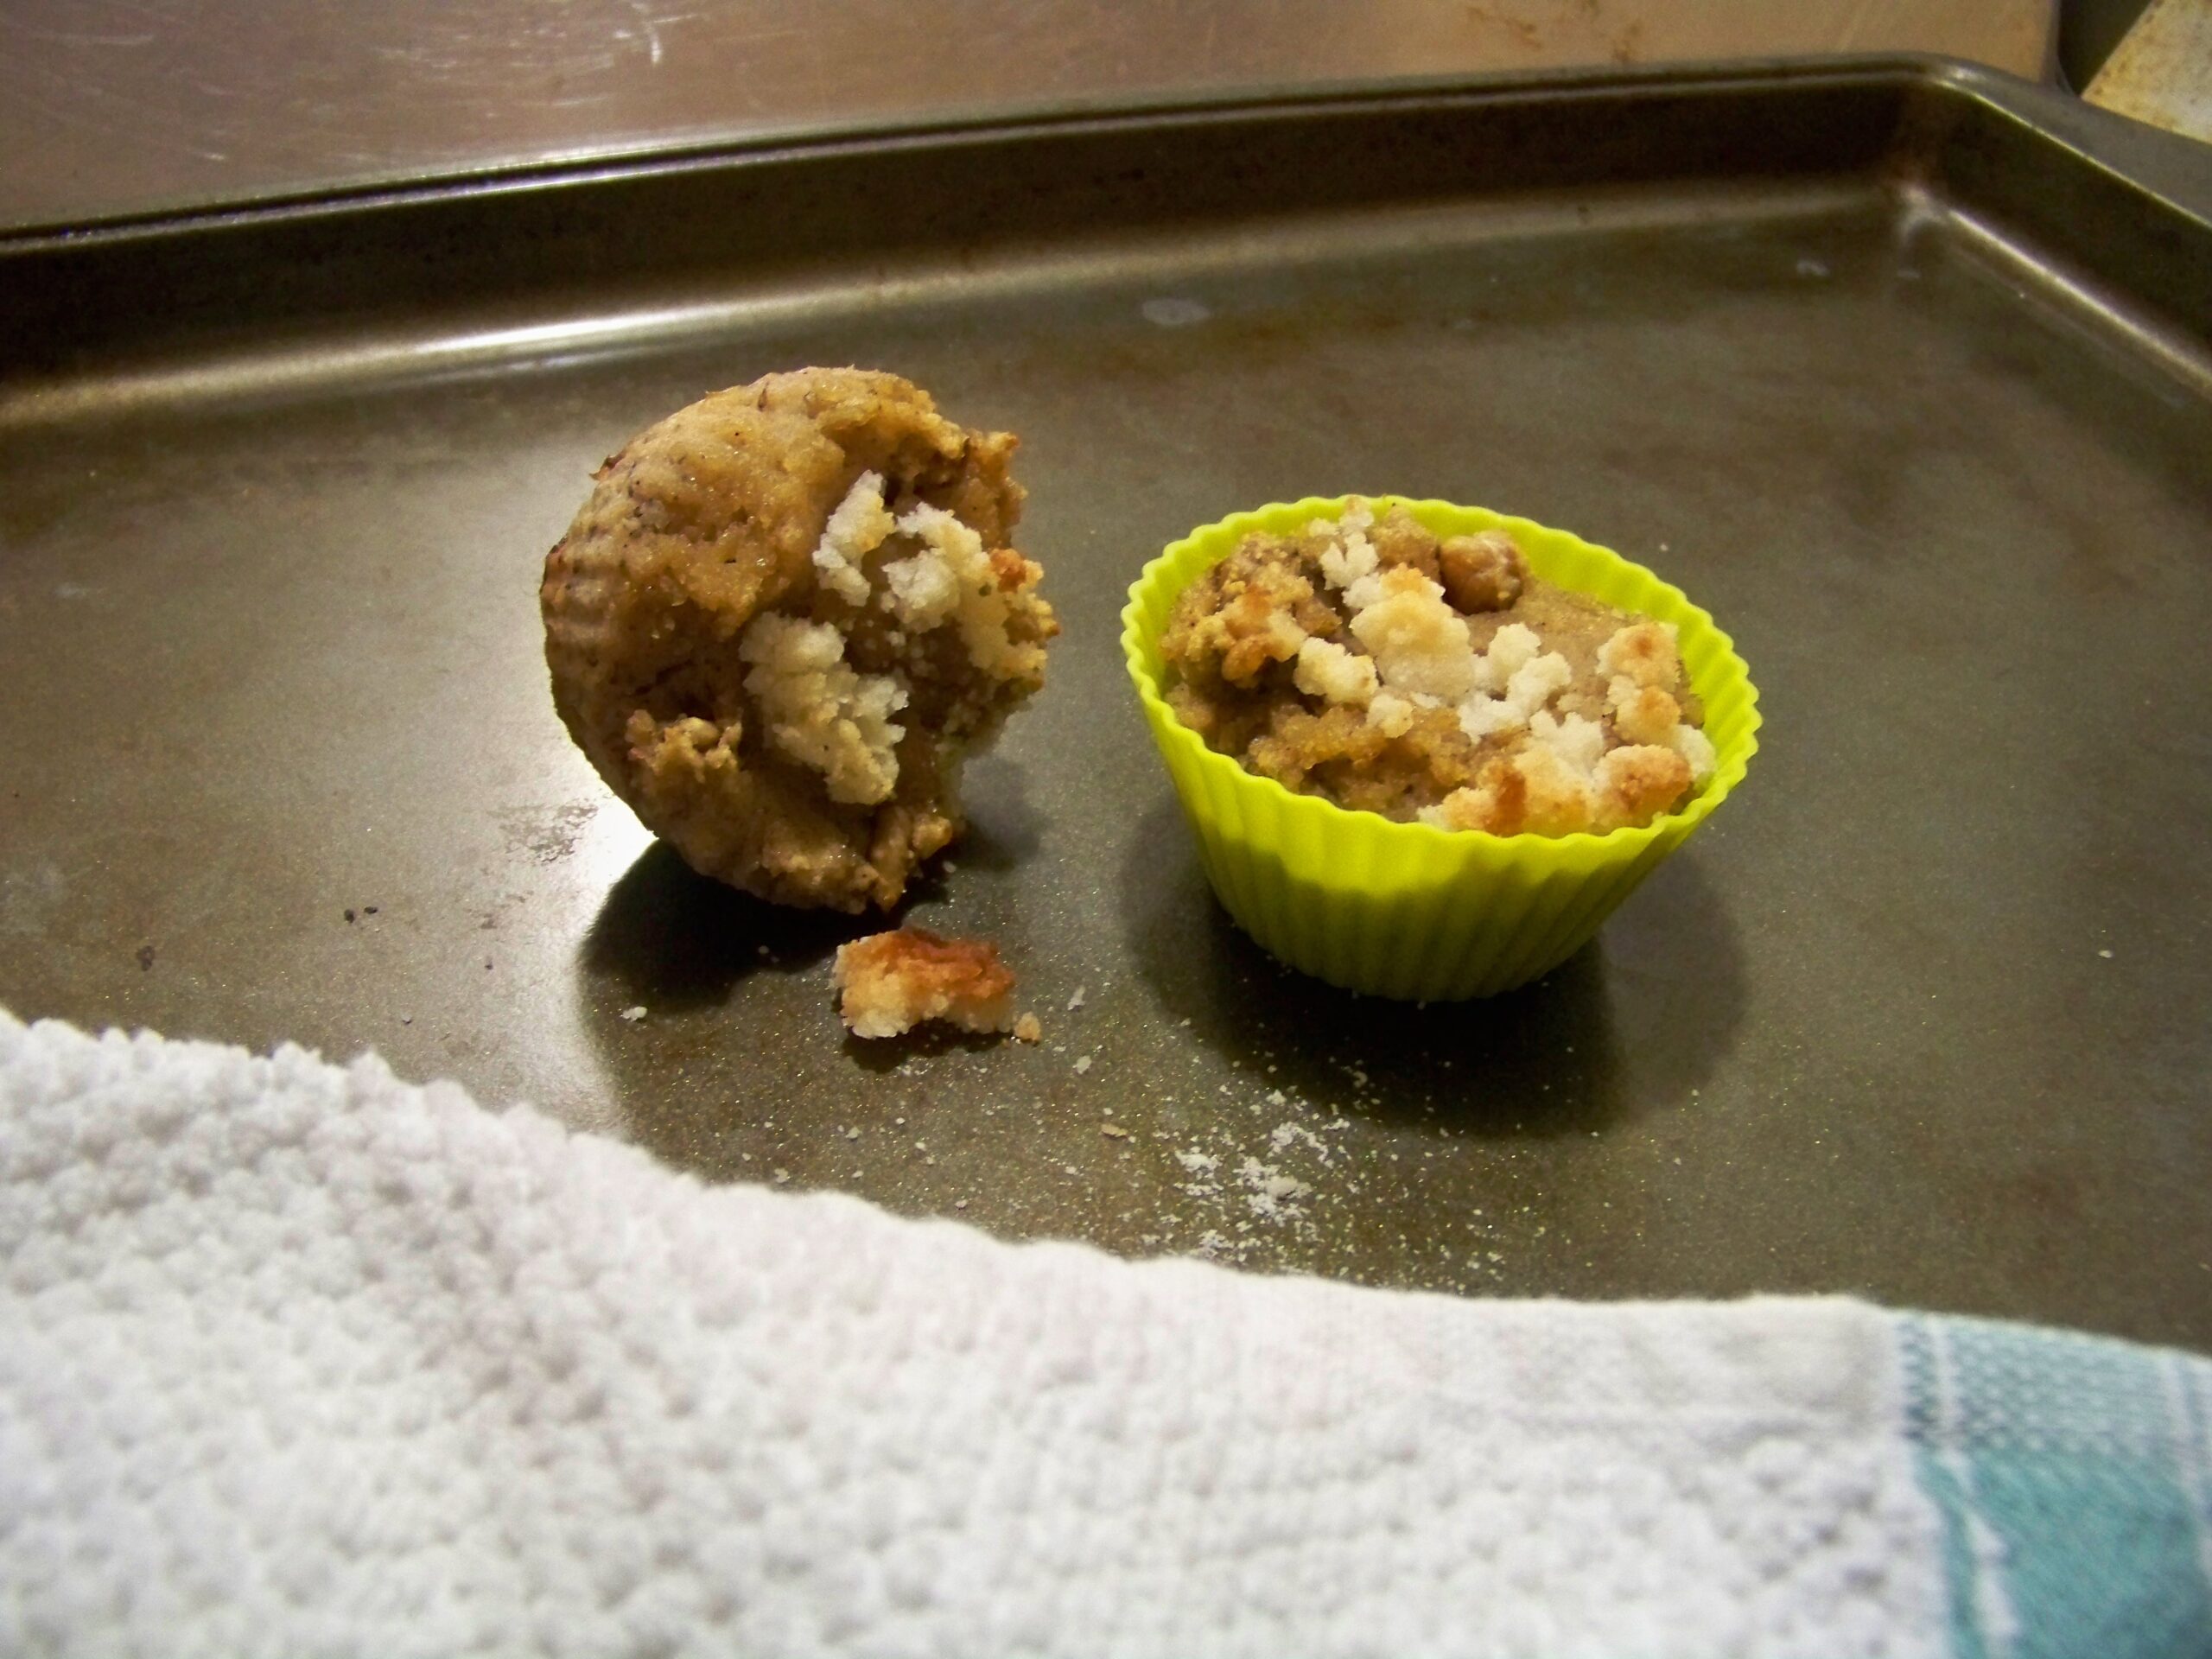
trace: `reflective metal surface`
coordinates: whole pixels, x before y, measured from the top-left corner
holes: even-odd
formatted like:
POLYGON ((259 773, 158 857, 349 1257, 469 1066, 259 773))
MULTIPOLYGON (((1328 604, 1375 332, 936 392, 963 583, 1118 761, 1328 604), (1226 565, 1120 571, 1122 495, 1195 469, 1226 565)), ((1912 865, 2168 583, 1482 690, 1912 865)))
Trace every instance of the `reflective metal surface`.
POLYGON ((702 1175, 836 1186, 994 1230, 1462 1292, 1605 1295, 1823 1290, 2212 1344, 2212 753, 2195 711, 2212 585, 2211 176, 2167 150, 2168 194, 2113 170, 2114 124, 2002 79, 1897 64, 1383 94, 865 140, 0 245, 0 310, 23 321, 0 365, 0 1000, 22 1014, 357 1053, 617 1133, 702 1175), (1495 1004, 1411 1009, 1350 1000, 1275 970, 1211 905, 1122 678, 1116 613, 1141 562, 1188 525, 1290 493, 1390 489, 1491 504, 1589 534, 1675 578, 1738 638, 1769 721, 1749 782, 1577 961, 1495 1004), (1067 623, 1046 691, 971 775, 975 829, 914 918, 998 938, 1047 1030, 1042 1047, 849 1045, 831 1014, 827 957, 851 923, 770 910, 691 877, 610 799, 554 720, 537 648, 537 572, 601 457, 645 422, 709 389, 810 360, 895 366, 966 420, 1021 432, 1026 537, 1067 623))
POLYGON ((720 4, 665 0, 383 0, 370 5, 308 0, 10 0, 0 20, 0 226, 50 224, 478 168, 1067 100, 1107 101, 1390 77, 1878 51, 1940 53, 2037 79, 2055 40, 2054 0, 725 0, 720 4))

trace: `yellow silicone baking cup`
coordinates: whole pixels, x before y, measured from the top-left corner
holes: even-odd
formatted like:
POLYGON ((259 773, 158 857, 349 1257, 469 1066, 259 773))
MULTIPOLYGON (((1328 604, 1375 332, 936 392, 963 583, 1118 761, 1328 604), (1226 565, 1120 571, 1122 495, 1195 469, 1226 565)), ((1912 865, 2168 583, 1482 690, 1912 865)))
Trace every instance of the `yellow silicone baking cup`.
POLYGON ((1440 537, 1501 527, 1513 535, 1536 575, 1625 610, 1672 623, 1718 759, 1713 777, 1683 808, 1643 827, 1597 834, 1497 836, 1398 823, 1290 791, 1212 750, 1177 720, 1164 699, 1159 639, 1182 588, 1253 532, 1297 533, 1315 518, 1338 518, 1352 498, 1312 498, 1235 514, 1173 543, 1143 569, 1122 613, 1124 652, 1148 723, 1195 836, 1210 883, 1231 917, 1266 950, 1291 966, 1343 988, 1407 1000, 1455 1000, 1497 994, 1539 977, 1575 954, 1644 877, 1710 815, 1745 773, 1761 721, 1749 671, 1727 635, 1679 589, 1611 550, 1522 518, 1440 501, 1369 497, 1377 514, 1400 505, 1440 537))

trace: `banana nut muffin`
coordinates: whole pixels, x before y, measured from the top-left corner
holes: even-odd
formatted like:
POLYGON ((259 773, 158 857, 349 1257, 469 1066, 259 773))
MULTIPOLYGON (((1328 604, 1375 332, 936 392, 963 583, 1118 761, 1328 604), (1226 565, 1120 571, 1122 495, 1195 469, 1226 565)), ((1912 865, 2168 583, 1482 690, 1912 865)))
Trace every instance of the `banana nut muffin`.
POLYGON ((593 492, 546 561, 540 596, 556 707, 571 734, 613 790, 696 869, 775 902, 855 911, 895 905, 919 863, 948 845, 962 826, 957 785, 961 759, 1041 685, 1054 613, 1035 590, 1042 571, 1008 543, 1024 494, 1007 474, 1015 436, 968 429, 939 416, 929 394, 892 373, 813 368, 768 376, 690 404, 636 436, 598 470, 593 492))
POLYGON ((1182 593, 1160 640, 1171 709, 1211 747, 1291 789, 1401 821, 1419 819, 1443 829, 1554 835, 1642 825, 1680 804, 1713 773, 1715 758, 1669 625, 1628 616, 1590 597, 1535 578, 1507 531, 1439 539, 1400 506, 1376 518, 1370 505, 1355 499, 1340 521, 1316 518, 1298 536, 1254 534, 1182 593))

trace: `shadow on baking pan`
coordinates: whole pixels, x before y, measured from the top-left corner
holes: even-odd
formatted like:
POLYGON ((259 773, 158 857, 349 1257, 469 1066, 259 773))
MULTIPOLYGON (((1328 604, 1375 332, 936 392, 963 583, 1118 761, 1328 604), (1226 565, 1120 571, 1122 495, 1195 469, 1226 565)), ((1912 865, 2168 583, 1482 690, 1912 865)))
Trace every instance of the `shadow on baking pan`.
MULTIPOLYGON (((581 952, 584 976, 611 989, 616 1001, 666 1014, 721 1007, 741 981, 761 973, 800 974, 818 969, 842 943, 898 925, 911 907, 944 896, 948 864, 938 860, 915 874, 898 910, 856 914, 769 903, 693 871, 667 843, 655 841, 613 881, 590 926, 581 952)), ((970 825, 954 848, 957 863, 994 872, 1014 869, 1033 857, 1043 820, 1028 801, 1020 769, 987 754, 969 772, 970 825)), ((847 1046, 871 1071, 911 1056, 969 1045, 966 1039, 931 1029, 897 1042, 847 1046)))
POLYGON ((877 918, 772 905, 696 873, 666 843, 656 841, 613 883, 582 944, 583 967, 590 976, 612 982, 622 996, 666 1012, 721 1005, 738 982, 753 973, 805 971, 817 966, 838 944, 883 925, 877 918))
POLYGON ((962 770, 961 798, 968 823, 943 857, 932 860, 914 875, 900 913, 915 902, 942 896, 949 868, 1005 873, 1033 865, 1047 822, 1045 813, 1034 803, 1027 769, 997 751, 987 749, 969 755, 962 770))
POLYGON ((1287 1093, 1338 1114, 1487 1138, 1541 1137, 1597 1131, 1656 1110, 1679 1108, 1734 1043, 1745 1001, 1741 948, 1725 910, 1690 853, 1663 863, 1589 947, 1540 981, 1495 998, 1424 1007, 1347 994, 1278 963, 1238 928, 1211 895, 1177 809, 1164 802, 1141 823, 1122 868, 1122 892, 1135 959, 1164 1006, 1188 1018, 1196 1038, 1287 1093))

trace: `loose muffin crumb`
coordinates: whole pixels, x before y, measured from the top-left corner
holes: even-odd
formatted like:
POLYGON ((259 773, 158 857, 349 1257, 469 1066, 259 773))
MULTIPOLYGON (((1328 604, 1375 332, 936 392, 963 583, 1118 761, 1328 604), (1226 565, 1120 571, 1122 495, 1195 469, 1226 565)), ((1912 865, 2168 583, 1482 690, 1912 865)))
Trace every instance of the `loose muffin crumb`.
POLYGON ((1534 576, 1513 537, 1503 529, 1440 540, 1400 506, 1377 519, 1370 504, 1355 499, 1339 521, 1316 518, 1298 536, 1254 534, 1183 593, 1160 639, 1171 708, 1209 746, 1290 788, 1395 819, 1497 834, 1599 832, 1647 823, 1679 804, 1710 778, 1716 761, 1669 625, 1634 617, 1534 576))
POLYGON ((855 1035, 867 1039, 895 1037, 925 1021, 938 1020, 970 1032, 993 1033, 1019 1029, 1010 1007, 1015 976, 1001 963, 995 946, 986 940, 946 938, 919 928, 907 927, 868 937, 841 946, 835 956, 835 981, 841 995, 840 1014, 855 1035))

